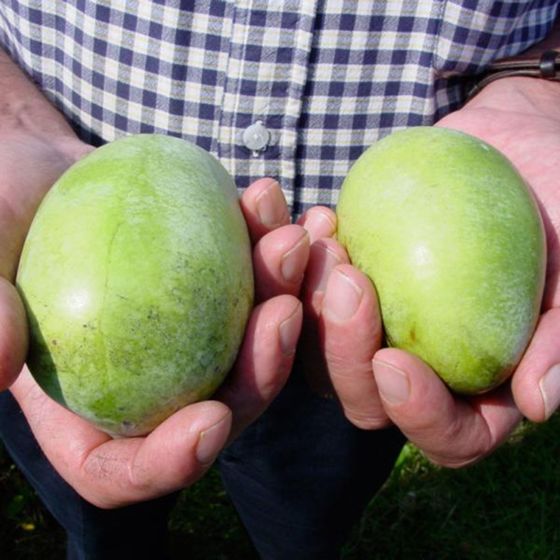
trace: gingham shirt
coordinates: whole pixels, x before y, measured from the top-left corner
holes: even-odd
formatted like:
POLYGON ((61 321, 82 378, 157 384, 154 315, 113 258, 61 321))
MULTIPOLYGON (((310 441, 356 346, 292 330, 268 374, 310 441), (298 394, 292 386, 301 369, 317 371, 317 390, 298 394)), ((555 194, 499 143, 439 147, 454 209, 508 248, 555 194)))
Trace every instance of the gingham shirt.
POLYGON ((464 77, 476 73, 492 60, 520 52, 546 35, 560 7, 559 0, 511 1, 471 0, 400 1, 362 0, 3 0, 0 5, 0 42, 73 123, 83 138, 98 144, 129 133, 154 132, 178 135, 193 141, 217 155, 241 187, 262 176, 277 176, 296 215, 312 204, 335 205, 339 187, 353 160, 379 137, 397 128, 431 123, 460 106, 464 77), (259 120, 271 136, 265 150, 256 153, 246 147, 242 132, 259 120))

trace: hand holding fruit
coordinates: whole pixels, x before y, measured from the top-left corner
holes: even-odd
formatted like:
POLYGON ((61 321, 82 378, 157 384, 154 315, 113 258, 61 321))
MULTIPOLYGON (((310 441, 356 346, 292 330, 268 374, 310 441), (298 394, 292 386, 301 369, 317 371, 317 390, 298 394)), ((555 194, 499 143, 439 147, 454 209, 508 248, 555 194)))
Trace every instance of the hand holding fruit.
POLYGON ((514 163, 531 188, 537 200, 543 219, 546 237, 547 253, 546 279, 539 324, 529 347, 512 379, 512 388, 514 399, 522 414, 534 422, 547 420, 556 410, 560 402, 560 348, 557 343, 560 333, 560 200, 559 192, 560 160, 560 86, 556 83, 526 78, 517 78, 511 80, 499 81, 486 88, 462 110, 450 115, 441 122, 442 126, 456 128, 479 137, 495 146, 514 163))
MULTIPOLYGON (((543 112, 542 107, 558 107, 559 86, 528 79, 499 81, 487 88, 463 109, 443 119, 438 125, 463 131, 478 137, 502 151, 516 166, 533 190, 544 218, 548 248, 548 268, 542 315, 533 337, 512 378, 511 383, 483 395, 467 398, 455 396, 423 361, 413 355, 394 348, 374 348, 367 357, 360 357, 358 371, 352 375, 348 338, 327 355, 332 382, 350 420, 363 427, 377 427, 384 413, 435 462, 450 466, 460 466, 477 460, 489 453, 506 438, 523 414, 533 420, 541 421, 549 417, 556 408, 560 399, 560 375, 555 365, 560 361, 560 350, 555 342, 560 335, 560 318, 558 310, 559 286, 558 224, 560 220, 557 183, 560 167, 560 115, 558 110, 543 112), (371 358, 374 367, 366 370, 365 364, 371 358)), ((370 303, 370 314, 374 314, 375 295, 357 270, 346 266, 337 268, 337 274, 343 271, 360 295, 361 306, 366 298, 370 303)), ((331 328, 322 318, 325 345, 332 339, 331 328)), ((374 319, 370 330, 372 339, 379 340, 379 326, 374 319)), ((354 345, 355 355, 361 355, 358 347, 354 345)))
MULTIPOLYGON (((276 216, 269 202, 282 197, 278 184, 262 179, 247 189, 242 199, 242 207, 254 245, 255 260, 254 273, 258 284, 264 275, 270 288, 266 295, 257 290, 257 305, 249 318, 246 333, 233 371, 213 400, 200 402, 185 407, 171 416, 146 437, 114 439, 52 400, 41 390, 27 370, 23 371, 11 388, 44 452, 58 472, 84 497, 100 507, 114 507, 159 496, 192 483, 206 471, 224 445, 264 410, 282 386, 290 370, 301 321, 301 306, 292 294, 296 292, 307 260, 308 238, 302 227, 287 224, 289 219, 286 213, 276 216), (286 254, 290 254, 290 266, 285 268, 286 254)), ((21 225, 21 242, 41 197, 50 185, 46 179, 42 189, 23 191, 30 201, 27 221, 21 225), (29 194, 34 192, 38 193, 34 200, 29 194)), ((64 165, 54 167, 48 177, 53 181, 71 162, 69 156, 64 165)), ((30 152, 27 168, 33 169, 36 153, 30 152)), ((21 302, 16 298, 19 316, 23 324, 21 302)), ((5 329, 4 337, 18 335, 5 329)), ((36 177, 29 177, 29 182, 36 186, 36 177)), ((24 157, 20 154, 20 166, 24 157)))

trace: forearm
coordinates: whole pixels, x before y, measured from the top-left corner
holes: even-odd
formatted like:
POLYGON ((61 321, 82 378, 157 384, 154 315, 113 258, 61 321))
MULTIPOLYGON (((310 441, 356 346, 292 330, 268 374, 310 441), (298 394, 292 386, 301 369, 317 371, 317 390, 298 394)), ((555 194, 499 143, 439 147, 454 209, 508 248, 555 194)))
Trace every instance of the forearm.
POLYGON ((60 138, 68 139, 75 138, 73 131, 59 111, 54 107, 32 82, 4 51, 0 49, 0 135, 16 131, 25 132, 40 137, 48 138, 52 141, 56 141, 60 138))
POLYGON ((551 120, 560 122, 560 83, 536 78, 522 77, 509 77, 492 82, 466 104, 465 108, 471 109, 524 114, 528 116, 532 115, 536 117, 547 117, 551 120))

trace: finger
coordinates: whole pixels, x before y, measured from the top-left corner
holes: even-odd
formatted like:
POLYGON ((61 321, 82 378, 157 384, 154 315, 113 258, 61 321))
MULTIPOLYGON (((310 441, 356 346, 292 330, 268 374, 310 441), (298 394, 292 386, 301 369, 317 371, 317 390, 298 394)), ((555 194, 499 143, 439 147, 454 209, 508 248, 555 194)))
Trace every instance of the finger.
POLYGON ((526 417, 535 422, 542 422, 549 418, 556 410, 560 403, 560 346, 558 342, 560 338, 560 309, 554 308, 543 314, 531 341, 512 379, 512 388, 515 400, 521 411, 526 417))
POLYGON ((62 477, 85 499, 101 508, 112 508, 150 499, 170 493, 193 483, 204 474, 227 440, 231 425, 231 412, 224 404, 214 401, 207 401, 187 406, 171 416, 146 437, 113 439, 52 400, 35 384, 28 372, 24 372, 14 385, 14 395, 20 404, 36 438, 47 457, 62 477))
POLYGON ((382 329, 375 290, 367 277, 350 265, 344 264, 336 267, 328 279, 321 313, 321 330, 326 363, 331 381, 348 419, 357 426, 366 429, 379 428, 389 423, 379 397, 372 370, 371 361, 376 351, 380 348, 382 339, 382 329))
POLYGON ((336 231, 336 216, 334 212, 328 208, 323 206, 316 206, 311 208, 298 219, 297 223, 303 227, 308 231, 310 237, 310 241, 312 244, 319 239, 332 237, 336 231))
POLYGON ((256 308, 251 317, 246 331, 245 338, 234 368, 226 382, 218 392, 216 398, 222 401, 233 411, 234 417, 233 437, 262 413, 283 387, 291 370, 302 323, 302 306, 296 298, 288 295, 282 295, 267 301, 256 308))
POLYGON ((305 273, 305 279, 302 289, 302 299, 306 315, 312 315, 315 321, 319 316, 321 311, 322 303, 327 283, 330 275, 336 266, 349 263, 349 259, 343 247, 333 239, 327 238, 323 238, 314 242, 311 247, 307 267, 305 273))
POLYGON ((469 399, 455 397, 433 371, 420 358, 396 349, 381 349, 374 357, 373 368, 378 388, 386 411, 391 419, 411 441, 419 447, 433 462, 450 467, 460 467, 475 462, 489 453, 505 440, 522 417, 514 403, 509 386, 505 385, 489 394, 469 399))
POLYGON ((348 263, 348 258, 344 249, 334 239, 323 238, 312 244, 301 295, 304 313, 302 334, 300 338, 300 350, 298 359, 306 376, 307 381, 312 390, 317 394, 330 397, 335 392, 327 372, 323 352, 319 326, 319 321, 326 285, 329 277, 334 268, 340 264, 348 263))
POLYGON ((243 192, 240 202, 243 213, 248 226, 252 241, 255 243, 265 235, 271 231, 290 223, 290 216, 287 204, 281 188, 278 182, 271 178, 263 178, 254 182, 243 192))
POLYGON ((254 248, 253 257, 255 280, 255 295, 256 301, 260 302, 280 294, 286 294, 297 295, 300 290, 309 255, 309 236, 306 230, 300 226, 294 224, 282 227, 273 231, 261 238, 254 248))
MULTIPOLYGON (((193 484, 207 471, 227 442, 231 429, 232 413, 226 406, 215 400, 208 400, 188 405, 168 418, 145 438, 139 438, 138 446, 128 469, 129 473, 124 482, 130 484, 131 491, 127 499, 137 501, 145 500, 147 495, 153 497, 164 495, 193 484)), ((121 440, 113 440, 106 445, 115 447, 118 453, 121 440)), ((94 473, 97 466, 94 462, 94 473)))
POLYGON ((28 334, 25 309, 21 300, 14 286, 5 279, 0 278, 0 390, 4 390, 13 383, 23 366, 27 352, 28 334))

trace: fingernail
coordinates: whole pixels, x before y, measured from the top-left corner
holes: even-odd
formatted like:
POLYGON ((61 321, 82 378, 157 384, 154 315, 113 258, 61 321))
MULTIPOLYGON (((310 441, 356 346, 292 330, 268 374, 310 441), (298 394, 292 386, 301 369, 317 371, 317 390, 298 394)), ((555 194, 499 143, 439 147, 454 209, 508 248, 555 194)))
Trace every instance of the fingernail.
POLYGON ((285 199, 277 181, 271 180, 268 186, 259 195, 256 200, 256 208, 259 219, 262 224, 270 228, 278 226, 286 222, 286 215, 287 209, 285 199))
POLYGON ((290 356, 294 354, 296 350, 300 332, 301 315, 300 310, 302 304, 298 302, 291 315, 280 324, 279 328, 280 342, 282 353, 287 356, 290 356))
POLYGON ((320 243, 317 243, 312 246, 311 251, 320 251, 324 254, 321 258, 322 262, 322 267, 317 285, 313 288, 315 292, 324 292, 330 274, 335 267, 343 262, 337 253, 335 252, 327 246, 320 243))
POLYGON ((360 304, 363 293, 362 289, 357 285, 345 274, 336 269, 329 277, 323 302, 323 313, 327 313, 332 318, 339 321, 347 321, 355 314, 360 304))
POLYGON ((308 217, 303 225, 310 233, 313 240, 315 240, 327 237, 328 238, 332 237, 336 230, 336 223, 326 211, 318 210, 314 212, 310 212, 308 217))
POLYGON ((540 380, 539 385, 544 405, 545 417, 548 419, 557 409, 560 403, 560 364, 556 364, 550 368, 540 380))
POLYGON ((304 273, 304 269, 302 266, 302 258, 300 252, 308 242, 308 234, 305 232, 299 242, 282 257, 281 268, 282 278, 288 283, 296 283, 301 281, 304 273))
POLYGON ((225 444, 229 435, 231 424, 231 413, 228 412, 217 422, 205 430, 201 431, 196 450, 196 458, 201 465, 208 465, 212 463, 220 452, 225 444))
POLYGON ((373 365, 374 375, 381 398, 389 404, 398 405, 408 400, 410 392, 410 386, 407 374, 401 370, 382 362, 373 360, 373 365))

